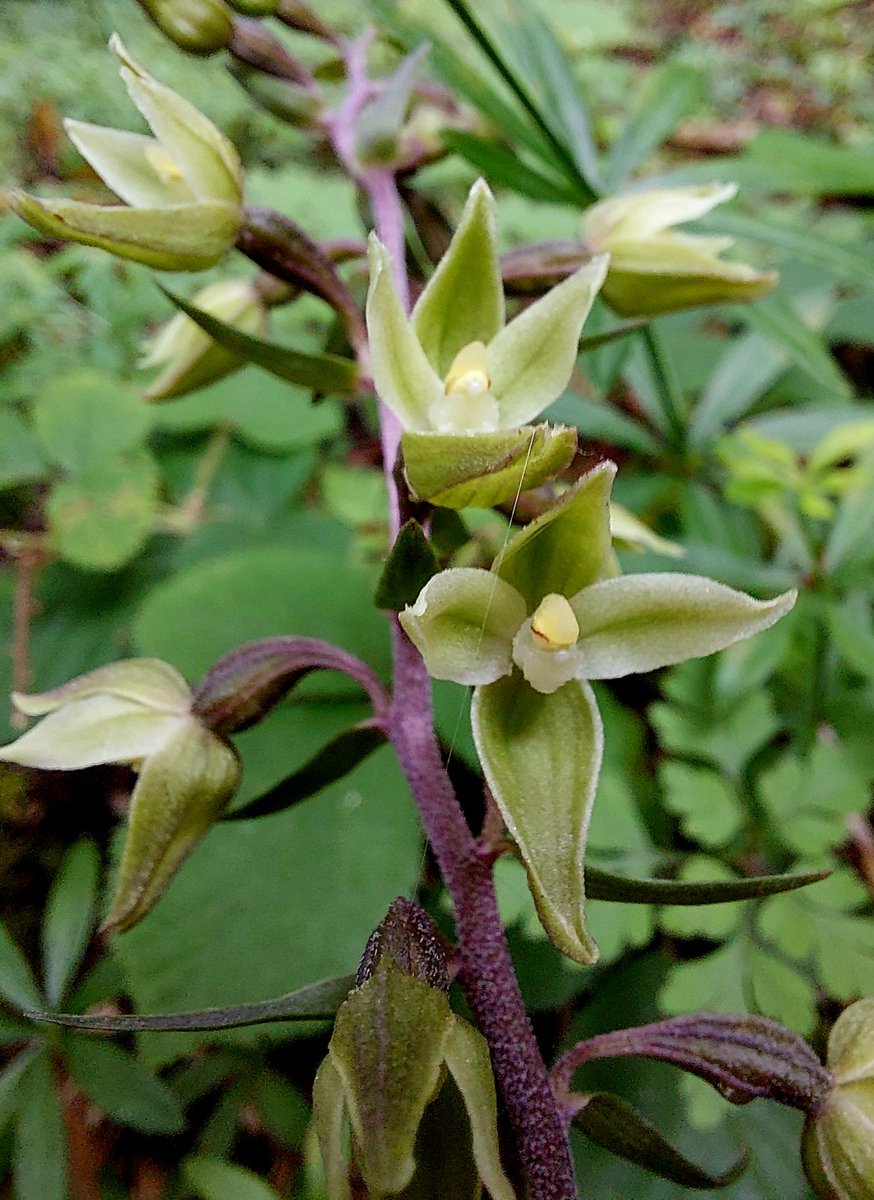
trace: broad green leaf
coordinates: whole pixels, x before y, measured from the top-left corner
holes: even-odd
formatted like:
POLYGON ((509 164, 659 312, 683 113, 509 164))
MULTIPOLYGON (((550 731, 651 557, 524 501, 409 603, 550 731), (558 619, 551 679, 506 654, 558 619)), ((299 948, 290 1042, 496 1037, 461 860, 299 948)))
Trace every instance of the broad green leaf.
POLYGON ((31 1059, 19 1085, 18 1112, 15 1134, 12 1169, 16 1200, 67 1200, 66 1166, 67 1146, 59 1096, 56 1089, 49 1051, 45 1049, 31 1059))
POLYGON ((514 1200, 515 1192, 505 1175, 501 1164, 498 1137, 497 1102, 488 1046, 481 1034, 464 1020, 454 1017, 444 1048, 446 1065, 462 1095, 470 1124, 474 1157, 480 1178, 494 1200, 514 1200))
POLYGON ((732 876, 714 879, 704 876, 694 881, 687 879, 643 879, 617 875, 590 864, 587 867, 587 898, 629 904, 680 906, 719 905, 732 901, 754 899, 803 887, 819 882, 828 876, 828 872, 780 874, 739 878, 732 876))
POLYGON ((831 996, 846 1000, 871 993, 874 988, 874 930, 870 917, 840 910, 836 905, 817 903, 814 892, 809 899, 790 896, 770 899, 762 907, 759 918, 759 926, 763 935, 774 943, 780 951, 796 962, 799 970, 809 970, 811 962, 815 965, 816 977, 831 996))
POLYGON ((790 591, 770 601, 759 601, 708 578, 671 573, 624 576, 591 584, 570 599, 579 627, 580 672, 589 679, 617 678, 716 652, 773 624, 793 606, 797 593, 790 591))
POLYGON ((842 570, 852 568, 854 558, 869 547, 871 523, 874 518, 874 480, 848 493, 842 501, 828 535, 825 551, 825 567, 833 576, 842 570))
POLYGON ((627 448, 645 456, 652 456, 661 453, 660 443, 646 427, 605 403, 590 400, 579 395, 567 393, 548 410, 548 415, 553 419, 576 424, 580 431, 583 442, 600 441, 612 446, 627 448))
POLYGON ((761 796, 771 820, 774 834, 789 848, 804 855, 818 855, 843 841, 846 836, 845 819, 850 813, 867 811, 869 799, 867 783, 840 745, 821 742, 803 759, 790 752, 761 774, 759 785, 761 796))
POLYGON ((494 573, 478 568, 451 568, 434 576, 423 589, 414 605, 404 610, 399 619, 405 631, 424 658, 429 672, 433 677, 465 684, 490 683, 510 672, 512 665, 512 640, 526 616, 524 600, 517 590, 494 573))
POLYGON ((738 1178, 745 1169, 747 1160, 745 1156, 723 1173, 712 1174, 699 1167, 673 1147, 651 1122, 620 1097, 605 1091, 585 1096, 585 1102, 574 1118, 574 1125, 589 1138, 614 1153, 661 1177, 685 1187, 708 1190, 723 1188, 738 1178))
POLYGON ((659 775, 664 801, 667 808, 679 816, 684 834, 704 846, 715 847, 725 844, 743 828, 744 814, 738 802, 736 792, 720 775, 669 760, 660 767, 659 775))
POLYGON ((469 162, 488 179, 493 186, 509 188, 514 192, 540 202, 563 205, 575 205, 578 199, 573 190, 563 181, 546 174, 530 165, 506 147, 482 137, 460 130, 447 129, 442 135, 443 143, 469 162))
POLYGON ((853 672, 874 680, 874 628, 872 624, 867 597, 860 594, 856 597, 860 603, 854 603, 850 597, 841 604, 833 602, 826 607, 826 617, 832 644, 853 672))
POLYGON ((602 727, 594 697, 587 685, 574 680, 547 696, 532 689, 516 671, 511 676, 475 690, 472 711, 474 737, 485 775, 508 829, 519 848, 540 918, 554 945, 574 960, 589 965, 598 955, 585 923, 584 860, 588 827, 602 756, 602 727))
POLYGON ((184 1129, 183 1114, 172 1092, 132 1055, 107 1041, 71 1035, 66 1044, 66 1061, 74 1081, 93 1102, 116 1122, 147 1133, 176 1134, 184 1129))
POLYGON ((200 1155, 184 1159, 182 1166, 183 1176, 196 1195, 206 1200, 280 1200, 278 1193, 255 1173, 238 1165, 200 1155))
POLYGON ((5 410, 0 412, 0 489, 14 486, 40 477, 46 473, 48 465, 40 444, 32 432, 15 412, 5 410))
POLYGON ((69 473, 76 473, 100 466, 105 461, 134 450, 143 444, 152 423, 152 409, 127 382, 89 369, 51 381, 40 392, 33 405, 34 429, 48 455, 69 473))
POLYGON ((352 360, 329 354, 309 354, 254 337, 226 323, 196 307, 166 288, 160 288, 171 302, 219 344, 245 360, 291 383, 316 391, 341 394, 355 391, 359 384, 358 369, 352 360))
POLYGON ((770 296, 754 305, 747 305, 735 310, 737 317, 752 329, 767 337, 788 355, 790 361, 801 369, 830 394, 839 399, 848 400, 852 395, 852 388, 830 355, 820 336, 805 324, 791 305, 775 296, 770 296))
POLYGON ((405 433, 402 439, 405 473, 412 490, 419 498, 440 506, 455 509, 472 507, 487 508, 515 499, 523 491, 538 487, 568 466, 576 450, 577 430, 546 424, 472 436, 431 433, 405 433))
POLYGON ((310 1108, 299 1090, 280 1072, 261 1069, 255 1081, 254 1102, 263 1121, 270 1133, 280 1144, 294 1150, 303 1151, 311 1118, 310 1108))
POLYGON ((513 537, 493 565, 493 571, 523 595, 530 611, 534 610, 545 594, 554 593, 570 597, 602 577, 611 562, 612 544, 610 533, 608 501, 616 467, 605 461, 588 473, 554 505, 513 537))
POLYGON ((4 926, 0 923, 0 996, 17 1009, 39 1008, 43 1005, 38 986, 31 970, 21 951, 4 926))
POLYGON ((355 1157, 368 1188, 377 1194, 397 1194, 410 1182, 415 1168, 414 1149, 416 1134, 426 1106, 437 1087, 447 1042, 455 1021, 443 991, 407 974, 385 955, 367 981, 353 991, 338 1012, 329 1049, 330 1060, 341 1078, 346 1107, 354 1134, 355 1157))
POLYGON ((56 485, 48 498, 47 513, 51 538, 61 555, 76 565, 87 569, 107 571, 120 567, 140 550, 152 528, 157 505, 158 476, 155 464, 149 453, 142 449, 122 457, 107 459, 56 485))
POLYGON ((94 844, 87 839, 76 844, 66 855, 50 892, 42 925, 43 964, 46 998, 50 1006, 55 1006, 62 1000, 80 965, 92 931, 96 904, 99 867, 99 858, 94 844))
POLYGON ((474 184, 448 249, 415 305, 410 322, 428 360, 441 379, 445 377, 458 353, 471 342, 489 343, 504 325, 504 297, 497 248, 495 201, 483 179, 474 184))
POLYGON ((681 120, 697 109, 706 98, 705 80, 700 70, 683 63, 669 61, 648 72, 634 100, 633 110, 621 133, 611 146, 605 169, 607 190, 614 190, 623 185, 629 176, 640 168, 650 153, 658 147, 674 130, 681 120))

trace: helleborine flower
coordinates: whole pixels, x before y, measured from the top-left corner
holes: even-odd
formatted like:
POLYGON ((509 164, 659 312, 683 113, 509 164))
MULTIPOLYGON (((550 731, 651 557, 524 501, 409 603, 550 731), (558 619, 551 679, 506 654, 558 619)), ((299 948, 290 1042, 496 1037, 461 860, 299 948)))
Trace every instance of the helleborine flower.
POLYGON ((672 227, 699 218, 736 194, 737 188, 733 183, 639 191, 606 199, 586 210, 583 223, 583 237, 592 253, 610 253, 610 266, 601 294, 609 306, 621 316, 649 316, 689 307, 755 299, 772 290, 778 276, 772 272, 762 273, 745 264, 724 261, 719 256, 732 245, 732 238, 676 233, 672 227))
POLYGON ((125 205, 107 206, 62 199, 45 201, 15 190, 7 195, 8 204, 17 214, 47 236, 83 243, 160 269, 198 271, 214 266, 235 243, 242 220, 242 168, 234 146, 192 104, 150 76, 129 54, 116 34, 109 43, 120 65, 120 75, 133 102, 151 127, 154 137, 68 120, 64 125, 74 145, 125 205))
POLYGON ((802 1148, 805 1169, 812 1184, 822 1200, 872 1200, 874 1196, 874 999, 867 998, 850 1005, 837 1020, 829 1037, 827 1061, 835 1084, 826 1096, 819 1110, 805 1125, 802 1148))
MULTIPOLYGON (((560 395, 569 382, 577 357, 580 331, 606 273, 607 256, 598 256, 506 324, 503 287, 498 256, 494 198, 482 179, 473 186, 451 244, 408 317, 395 288, 390 254, 374 234, 369 247, 371 274, 367 303, 367 319, 374 384, 379 397, 395 414, 406 432, 402 443, 408 477, 416 494, 431 500, 441 492, 432 467, 436 459, 444 459, 452 488, 460 482, 450 468, 463 456, 477 455, 472 477, 506 469, 510 457, 519 458, 519 471, 502 489, 513 495, 525 466, 525 486, 533 487, 562 467, 553 460, 573 454, 573 441, 561 442, 561 455, 551 434, 537 451, 532 430, 520 430, 560 395), (470 441, 473 435, 492 436, 494 445, 470 441), (542 452, 548 462, 545 469, 536 460, 542 452)), ((464 502, 497 503, 491 497, 475 501, 466 496, 464 502)), ((440 504, 452 503, 441 495, 440 504)))
POLYGON ((602 755, 602 729, 594 696, 587 681, 617 678, 713 653, 772 625, 794 605, 795 592, 762 602, 712 580, 680 573, 615 576, 609 521, 609 496, 616 467, 606 461, 582 478, 556 505, 513 537, 490 570, 457 567, 435 575, 398 619, 421 653, 431 676, 475 686, 471 724, 485 777, 525 863, 540 918, 555 944, 576 961, 591 963, 598 954, 584 924, 583 863, 587 828, 602 755))
POLYGON ((192 692, 172 666, 155 659, 131 659, 101 667, 51 691, 32 695, 13 694, 14 703, 21 713, 44 718, 14 742, 0 749, 0 761, 32 768, 67 771, 108 763, 128 764, 139 773, 130 804, 128 829, 106 927, 124 931, 139 921, 157 902, 181 863, 222 812, 239 783, 240 767, 234 748, 209 730, 192 711, 192 692))
MULTIPOLYGON (((180 396, 216 381, 244 366, 245 361, 216 342, 184 313, 178 312, 143 344, 144 353, 138 365, 142 368, 165 366, 164 370, 145 392, 147 398, 161 400, 180 396)), ((267 311, 257 291, 249 281, 238 279, 219 282, 202 289, 191 299, 194 306, 245 333, 263 338, 267 333, 269 324, 267 311)))
POLYGON ((437 937, 428 917, 408 901, 396 900, 369 943, 354 988, 339 1009, 328 1053, 316 1076, 313 1091, 313 1115, 325 1168, 327 1200, 352 1200, 343 1126, 351 1124, 353 1155, 370 1195, 382 1197, 404 1194, 412 1181, 415 1195, 439 1195, 427 1167, 448 1157, 452 1162, 452 1180, 477 1172, 466 1195, 479 1195, 472 1184, 478 1175, 494 1200, 514 1200, 515 1194, 501 1166, 498 1142, 496 1097, 487 1044, 477 1030, 452 1012, 447 997, 448 977, 437 937), (452 1098, 446 1104, 445 1072, 452 1074, 464 1111, 459 1113, 452 1098), (434 975, 442 961, 442 984, 434 975), (469 1123, 469 1138, 464 1137, 465 1113, 469 1123), (424 1149, 422 1168, 415 1155, 424 1149))

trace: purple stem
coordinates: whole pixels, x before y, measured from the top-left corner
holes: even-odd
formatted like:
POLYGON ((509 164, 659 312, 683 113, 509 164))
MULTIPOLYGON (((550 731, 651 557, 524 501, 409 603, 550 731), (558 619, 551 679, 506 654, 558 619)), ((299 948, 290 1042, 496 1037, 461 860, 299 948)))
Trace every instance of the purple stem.
MULTIPOLYGON (((453 901, 459 945, 459 979, 475 1019, 489 1045, 494 1072, 512 1125, 530 1200, 576 1200, 577 1194, 570 1151, 561 1116, 515 977, 497 904, 491 868, 494 855, 475 841, 444 767, 434 731, 430 681, 423 660, 395 619, 392 627, 393 665, 393 695, 387 729, 453 901)), ((409 311, 409 285, 406 271, 403 211, 393 172, 386 168, 361 168, 355 157, 355 124, 362 107, 374 92, 365 70, 369 34, 346 47, 348 90, 342 104, 328 125, 337 155, 369 198, 377 234, 391 253, 397 291, 409 311)), ((393 474, 401 432, 396 416, 380 404, 383 465, 391 499, 391 536, 397 534, 401 504, 393 474)))

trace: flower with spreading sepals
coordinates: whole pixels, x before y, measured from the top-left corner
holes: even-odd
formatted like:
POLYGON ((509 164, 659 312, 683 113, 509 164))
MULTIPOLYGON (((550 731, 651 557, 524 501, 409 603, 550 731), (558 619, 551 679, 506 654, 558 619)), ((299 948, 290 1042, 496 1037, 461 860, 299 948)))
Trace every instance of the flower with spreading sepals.
MULTIPOLYGON (((146 398, 161 400, 179 396, 212 383, 245 366, 245 361, 216 342, 187 315, 179 312, 146 341, 139 367, 144 368, 161 366, 165 368, 145 392, 146 398)), ((255 287, 248 280, 236 279, 212 284, 198 292, 191 301, 195 307, 248 334, 262 338, 266 336, 269 324, 267 310, 255 287)))
POLYGON ((874 999, 868 997, 849 1006, 836 1021, 829 1038, 827 1062, 833 1077, 833 1086, 825 1097, 819 1110, 806 1123, 803 1137, 802 1152, 806 1172, 818 1195, 825 1200, 872 1200, 874 1196, 874 999))
POLYGON ((130 765, 139 775, 131 799, 128 828, 113 897, 104 927, 126 930, 146 915, 163 893, 178 867, 223 811, 239 783, 240 765, 232 746, 209 729, 194 712, 192 691, 174 668, 157 659, 131 659, 101 667, 51 691, 32 695, 13 694, 14 705, 24 714, 44 718, 14 742, 0 749, 0 761, 31 768, 66 771, 110 763, 130 765))
POLYGON ((370 1195, 382 1197, 405 1193, 412 1180, 416 1195, 437 1195, 429 1167, 449 1157, 453 1182, 473 1175, 468 1195, 480 1195, 476 1180, 482 1180, 494 1200, 514 1200, 515 1194, 501 1165, 498 1141, 496 1096, 487 1043, 475 1028, 452 1012, 446 993, 448 982, 445 959, 430 918, 410 902, 398 898, 370 940, 353 989, 338 1011, 328 1053, 316 1076, 313 1091, 313 1115, 325 1168, 327 1200, 352 1200, 343 1126, 352 1126, 352 1153, 370 1195), (450 1095, 444 1085, 448 1071, 458 1090, 450 1095), (467 1113, 469 1139, 462 1133, 467 1113))
POLYGON ((541 920, 556 945, 576 961, 591 963, 598 954, 584 924, 583 862, 587 829, 602 756, 602 730, 595 698, 587 681, 617 678, 713 653, 769 627, 794 605, 794 591, 763 602, 705 577, 674 573, 616 576, 609 524, 609 496, 616 467, 605 461, 584 477, 552 508, 513 537, 490 570, 457 567, 435 575, 398 619, 421 653, 431 676, 475 686, 471 722, 486 779, 526 866, 541 920))
POLYGON ((46 236, 97 246, 116 255, 160 269, 198 271, 214 266, 235 243, 242 223, 242 169, 236 150, 218 129, 189 102, 150 76, 130 55, 116 34, 109 43, 120 65, 120 74, 131 98, 153 131, 154 137, 70 120, 64 123, 71 140, 111 190, 126 203, 114 207, 61 199, 39 199, 19 191, 8 192, 7 201, 16 213, 46 236))
POLYGON ((378 396, 394 412, 406 432, 402 442, 408 479, 417 495, 444 504, 495 504, 494 497, 442 496, 440 480, 444 475, 448 488, 504 470, 501 492, 512 496, 524 474, 526 488, 537 485, 568 462, 576 442, 571 431, 527 427, 568 385, 577 357, 580 332, 608 268, 606 255, 593 259, 506 324, 503 288, 498 255, 494 198, 482 179, 473 186, 451 244, 408 317, 394 285, 390 253, 373 234, 369 244, 371 276, 367 302, 367 319, 374 383, 378 396), (460 476, 457 464, 468 459, 460 476))
POLYGON ((760 272, 747 265, 723 260, 720 255, 732 245, 732 238, 678 233, 672 227, 701 217, 736 194, 736 184, 715 184, 647 190, 611 197, 587 209, 583 223, 583 237, 592 253, 610 253, 610 266, 601 294, 609 306, 621 316, 651 316, 684 308, 756 299, 773 289, 777 279, 775 272, 760 272))

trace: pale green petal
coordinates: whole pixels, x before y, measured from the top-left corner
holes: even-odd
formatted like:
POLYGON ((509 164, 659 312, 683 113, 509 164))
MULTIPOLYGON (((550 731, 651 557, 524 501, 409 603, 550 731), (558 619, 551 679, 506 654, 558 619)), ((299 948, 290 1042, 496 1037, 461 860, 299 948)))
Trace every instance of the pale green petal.
POLYGON ((169 739, 144 761, 131 801, 127 834, 105 929, 126 930, 143 918, 163 894, 180 865, 221 814, 236 789, 240 776, 240 765, 234 750, 192 716, 178 721, 169 739))
POLYGON ((134 658, 111 663, 80 676, 54 689, 41 693, 13 693, 13 702, 18 710, 28 716, 40 716, 52 712, 71 701, 102 694, 137 703, 148 709, 181 714, 187 713, 191 707, 191 692, 187 683, 175 668, 160 659, 146 658, 134 658))
POLYGON ((468 685, 491 682, 510 672, 512 665, 511 653, 513 637, 526 617, 526 604, 518 591, 491 572, 474 568, 454 568, 439 573, 426 584, 414 605, 407 608, 398 616, 403 628, 420 652, 432 677, 468 685))
POLYGON ((610 502, 610 530, 613 541, 622 547, 642 551, 649 550, 668 557, 683 557, 686 553, 685 548, 679 544, 664 538, 657 534, 648 526, 622 505, 610 502))
POLYGON ((471 342, 488 343, 504 325, 504 295, 498 254, 494 197, 486 184, 481 178, 473 186, 451 243, 413 309, 412 324, 428 359, 441 379, 445 376, 458 352, 471 342))
POLYGON ((329 1056, 324 1059, 317 1072, 313 1086, 313 1116, 325 1173, 325 1187, 328 1200, 351 1200, 349 1181, 349 1165, 344 1148, 344 1125, 345 1099, 342 1082, 335 1066, 329 1056))
POLYGON ((614 242, 629 239, 645 239, 675 225, 699 218, 721 203, 733 198, 737 191, 737 185, 713 183, 708 185, 647 190, 611 197, 589 208, 584 215, 583 228, 585 238, 594 249, 613 251, 614 242))
POLYGON ((202 113, 181 96, 156 80, 130 55, 116 34, 110 40, 110 47, 120 64, 120 75, 134 103, 146 120, 158 140, 181 170, 194 195, 204 201, 218 201, 239 207, 242 200, 243 175, 239 156, 231 143, 202 113))
POLYGON ((486 357, 491 393, 499 403, 501 427, 508 428, 524 425, 540 413, 565 390, 577 360, 581 330, 606 275, 609 259, 605 256, 599 256, 530 305, 495 337, 487 347, 486 357))
POLYGON ((497 1128, 497 1108, 494 1080, 487 1043, 480 1033, 467 1022, 455 1015, 444 1048, 446 1065, 456 1083, 464 1101, 471 1127, 473 1153, 479 1176, 493 1200, 515 1200, 516 1195, 501 1165, 497 1128))
POLYGON ((136 762, 160 749, 187 718, 183 715, 147 709, 138 703, 110 695, 94 695, 67 704, 44 718, 14 742, 0 749, 0 760, 28 767, 52 770, 74 770, 101 764, 136 762))
POLYGON ((713 249, 724 246, 723 240, 690 236, 683 238, 678 235, 663 235, 644 241, 631 241, 619 243, 611 253, 611 272, 632 272, 669 275, 712 275, 727 279, 761 278, 761 273, 748 265, 718 258, 713 249))
POLYGON ((612 570, 612 547, 609 518, 609 498, 617 467, 606 459, 584 476, 548 510, 513 536, 491 569, 521 593, 527 602, 528 611, 532 613, 545 594, 556 593, 569 598, 581 589, 602 578, 612 570))
POLYGON ((828 1049, 828 1065, 835 1073, 838 1082, 842 1084, 864 1079, 871 1082, 872 1094, 874 1094, 874 998, 864 998, 850 1005, 838 1018, 829 1036, 828 1049))
POLYGON ((584 861, 589 822, 602 759, 603 731, 594 696, 586 683, 572 681, 548 696, 533 690, 517 672, 510 677, 475 690, 471 715, 474 739, 487 781, 509 831, 518 846, 541 921, 556 947, 576 961, 588 965, 597 959, 597 949, 585 926, 584 861))
POLYGON ((17 190, 7 194, 9 205, 19 216, 47 236, 94 246, 158 269, 200 271, 216 265, 235 242, 239 231, 240 215, 238 210, 226 204, 194 204, 149 209, 92 205, 64 199, 39 200, 17 190))
POLYGON ((429 414, 432 406, 444 397, 443 385, 428 360, 404 310, 394 284, 391 255, 373 233, 369 239, 370 285, 367 299, 366 312, 374 384, 378 396, 395 414, 405 429, 422 432, 431 429, 429 414))
POLYGON ((183 179, 161 174, 155 169, 153 152, 159 144, 152 138, 141 134, 108 128, 69 119, 64 121, 65 130, 80 153, 90 164, 111 190, 129 205, 146 208, 191 203, 197 199, 183 179))
POLYGON ((593 584, 572 597, 570 602, 580 627, 580 676, 589 679, 616 678, 712 654, 771 626, 794 606, 797 593, 793 590, 769 601, 760 601, 708 578, 674 573, 630 575, 593 584))

